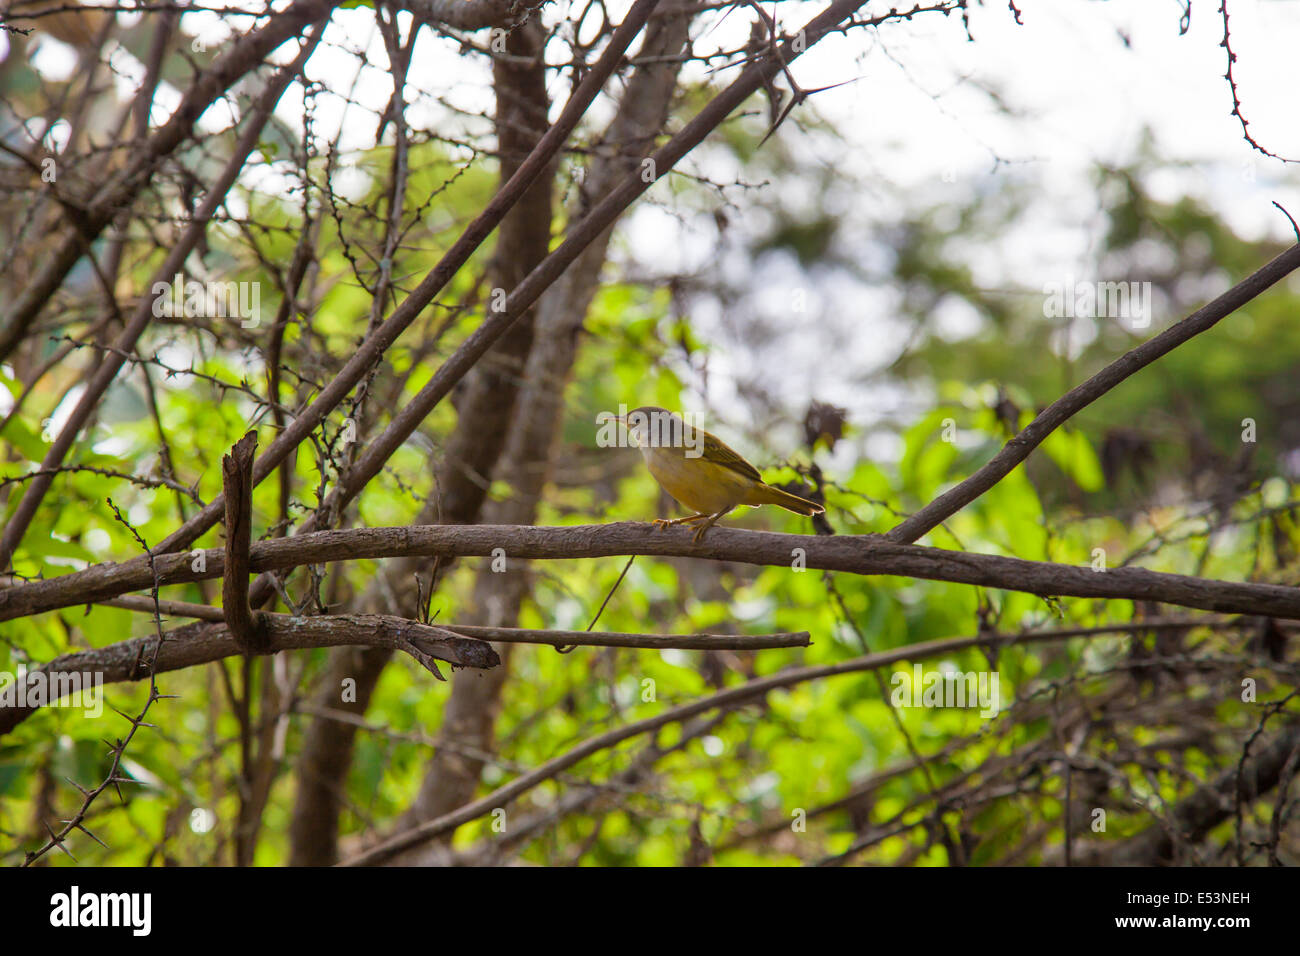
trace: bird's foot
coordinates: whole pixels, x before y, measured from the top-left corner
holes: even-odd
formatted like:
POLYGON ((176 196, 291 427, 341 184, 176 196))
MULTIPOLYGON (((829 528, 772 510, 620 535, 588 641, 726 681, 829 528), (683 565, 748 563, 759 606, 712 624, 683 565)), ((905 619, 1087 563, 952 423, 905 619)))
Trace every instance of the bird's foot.
POLYGON ((707 520, 703 521, 696 530, 692 538, 693 542, 697 544, 701 542, 706 532, 714 525, 717 520, 723 516, 726 512, 721 512, 713 515, 707 516, 707 520))
POLYGON ((657 530, 669 527, 673 525, 684 523, 690 523, 706 519, 710 516, 703 514, 695 514, 686 517, 675 519, 665 519, 661 518, 655 519, 652 522, 657 530))

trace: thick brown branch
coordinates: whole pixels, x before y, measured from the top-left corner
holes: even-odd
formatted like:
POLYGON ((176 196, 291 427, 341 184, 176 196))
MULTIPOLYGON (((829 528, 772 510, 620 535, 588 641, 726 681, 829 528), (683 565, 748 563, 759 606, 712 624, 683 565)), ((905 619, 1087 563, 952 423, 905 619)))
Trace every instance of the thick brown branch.
MULTIPOLYGON (((648 523, 626 522, 603 525, 548 527, 496 525, 368 528, 320 532, 254 543, 250 550, 250 567, 256 572, 338 561, 419 555, 450 557, 490 556, 499 549, 509 559, 572 559, 634 554, 704 558, 789 568, 800 551, 806 568, 957 582, 1042 595, 1155 601, 1204 610, 1300 619, 1300 589, 1272 584, 1221 581, 1128 567, 1097 571, 1086 567, 893 543, 880 536, 817 536, 769 533, 714 527, 702 542, 695 543, 685 529, 656 530, 648 523)), ((152 586, 154 579, 147 561, 138 559, 122 564, 97 566, 53 579, 31 582, 0 590, 0 621, 102 600, 152 586)), ((154 557, 161 584, 173 584, 220 577, 225 563, 221 549, 154 557)))
MULTIPOLYGON (((745 650, 808 646, 811 642, 809 632, 789 632, 758 635, 703 634, 671 635, 512 628, 465 625, 430 626, 389 615, 334 615, 309 617, 264 613, 260 615, 263 634, 260 654, 270 654, 281 650, 342 646, 372 646, 407 652, 440 679, 444 678, 428 657, 458 666, 487 669, 500 665, 500 658, 488 642, 548 645, 558 648, 578 646, 660 649, 745 650)), ((158 641, 154 636, 61 656, 33 672, 46 675, 97 673, 104 684, 148 678, 148 661, 158 641)), ((184 639, 168 639, 160 648, 156 673, 177 670, 245 652, 227 627, 205 629, 184 639)), ((180 612, 220 623, 223 610, 206 606, 159 601, 159 613, 173 613, 177 606, 190 610, 180 612)), ((9 731, 33 712, 36 708, 9 708, 0 712, 0 735, 9 731)), ((154 612, 151 598, 116 598, 113 605, 154 612)))

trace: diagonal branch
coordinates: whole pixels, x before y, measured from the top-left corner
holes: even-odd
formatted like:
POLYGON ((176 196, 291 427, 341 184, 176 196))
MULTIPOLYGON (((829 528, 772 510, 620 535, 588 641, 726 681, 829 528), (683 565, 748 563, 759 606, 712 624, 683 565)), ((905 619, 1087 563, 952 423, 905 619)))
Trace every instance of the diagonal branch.
MULTIPOLYGON (((385 431, 369 444, 332 495, 325 510, 335 512, 358 494, 459 380, 568 267, 620 217, 627 207, 661 178, 790 61, 839 27, 841 21, 863 5, 866 0, 838 0, 810 21, 792 40, 778 47, 777 53, 752 64, 725 90, 719 94, 663 146, 644 159, 636 171, 619 182, 569 233, 564 241, 507 296, 504 309, 480 325, 451 357, 441 366, 419 393, 396 413, 385 431)), ((882 19, 904 14, 893 12, 882 19)))
POLYGON ((1227 291, 1186 318, 1125 354, 1092 377, 1067 393, 1042 412, 981 469, 890 530, 886 536, 891 542, 913 542, 977 498, 1013 470, 1053 431, 1074 415, 1131 376, 1195 336, 1207 330, 1300 267, 1300 244, 1297 244, 1227 291))

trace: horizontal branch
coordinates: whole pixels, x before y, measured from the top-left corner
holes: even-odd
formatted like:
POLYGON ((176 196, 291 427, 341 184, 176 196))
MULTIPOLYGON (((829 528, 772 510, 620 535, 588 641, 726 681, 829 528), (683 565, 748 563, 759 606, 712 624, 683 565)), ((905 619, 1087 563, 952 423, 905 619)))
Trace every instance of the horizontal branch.
MULTIPOLYGON (((367 614, 301 617, 285 614, 262 613, 269 641, 260 653, 349 645, 381 647, 407 652, 440 680, 444 679, 433 660, 441 660, 454 666, 487 669, 501 662, 488 641, 568 647, 582 646, 657 649, 729 650, 755 651, 763 649, 808 646, 811 642, 808 631, 756 635, 700 634, 673 635, 514 628, 465 625, 425 625, 396 616, 367 614)), ((245 653, 224 622, 224 612, 219 607, 170 601, 153 601, 151 597, 130 595, 101 602, 130 610, 191 617, 223 626, 188 632, 182 639, 168 634, 158 653, 155 673, 178 670, 245 653)), ((94 674, 102 685, 148 678, 157 637, 153 635, 65 655, 27 673, 51 678, 57 675, 94 674)), ((8 732, 36 711, 36 707, 0 708, 0 735, 8 732)))
MULTIPOLYGON (((748 650, 806 646, 811 645, 810 632, 782 632, 759 635, 709 634, 655 634, 496 627, 447 623, 438 625, 445 630, 468 637, 503 643, 549 645, 557 647, 588 646, 658 649, 748 650)), ((222 609, 214 606, 174 601, 160 601, 157 608, 162 614, 220 623, 224 620, 222 609)), ((153 614, 155 609, 153 599, 142 595, 128 595, 96 603, 153 614)))
MULTIPOLYGON (((433 660, 440 660, 458 667, 485 669, 500 665, 499 657, 488 642, 397 617, 385 615, 339 615, 300 617, 284 614, 264 614, 267 637, 264 654, 286 650, 355 645, 387 648, 407 653, 440 679, 444 679, 433 660)), ((28 680, 38 673, 48 678, 64 674, 92 674, 102 684, 148 679, 159 637, 152 635, 64 655, 28 672, 28 680)), ((162 642, 152 669, 155 674, 173 671, 244 654, 224 623, 183 640, 167 639, 162 642)), ((0 708, 0 734, 6 733, 37 709, 29 706, 0 708)))
MULTIPOLYGON (((1127 567, 1097 571, 1093 568, 887 542, 882 536, 812 536, 713 528, 702 542, 693 543, 689 529, 656 530, 649 523, 625 522, 611 524, 557 527, 492 525, 371 528, 325 531, 254 543, 250 551, 250 569, 261 572, 348 560, 419 556, 451 558, 494 555, 518 559, 574 559, 624 555, 693 557, 790 568, 797 558, 809 569, 946 581, 1051 596, 1144 600, 1212 611, 1300 619, 1300 589, 1274 584, 1229 582, 1127 567)), ((147 558, 99 566, 59 577, 19 584, 0 591, 0 621, 107 599, 151 587, 154 579, 147 558)), ((160 584, 176 584, 222 577, 223 549, 154 556, 160 584)))

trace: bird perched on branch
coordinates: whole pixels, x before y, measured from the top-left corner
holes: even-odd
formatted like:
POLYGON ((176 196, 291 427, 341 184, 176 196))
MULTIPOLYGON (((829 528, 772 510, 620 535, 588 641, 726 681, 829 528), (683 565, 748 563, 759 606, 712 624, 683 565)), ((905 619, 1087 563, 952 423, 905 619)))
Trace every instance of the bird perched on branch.
POLYGON ((680 523, 699 523, 692 540, 698 542, 715 522, 739 505, 758 506, 772 504, 801 515, 810 516, 824 512, 824 506, 765 484, 755 467, 715 436, 663 408, 647 406, 633 410, 618 420, 625 425, 651 473, 662 488, 681 505, 695 513, 683 518, 654 520, 657 529, 680 523))

